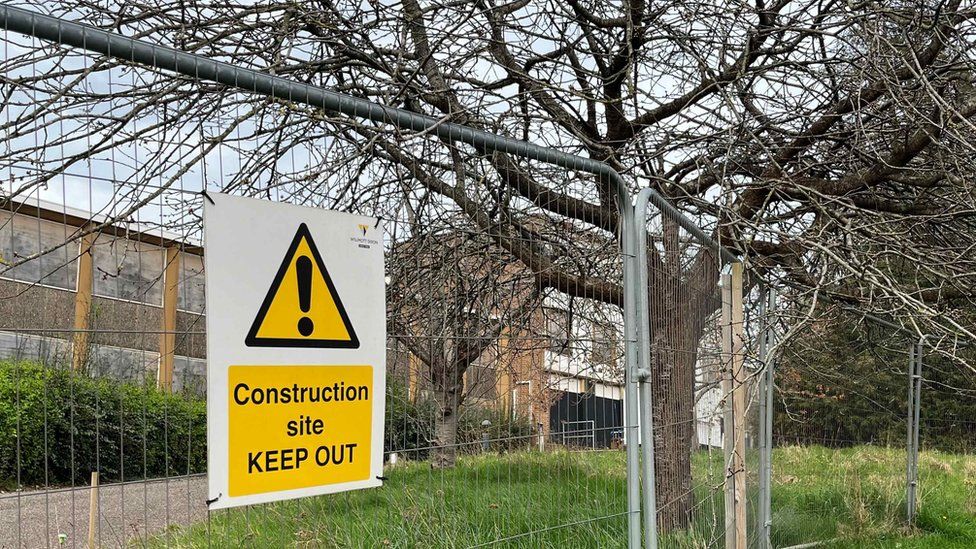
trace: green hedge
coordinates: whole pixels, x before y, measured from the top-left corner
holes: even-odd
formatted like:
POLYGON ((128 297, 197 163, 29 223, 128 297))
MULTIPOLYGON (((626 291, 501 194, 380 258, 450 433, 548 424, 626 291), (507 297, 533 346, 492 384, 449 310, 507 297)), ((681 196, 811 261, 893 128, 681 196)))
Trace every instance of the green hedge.
POLYGON ((103 482, 112 482, 204 472, 206 465, 206 401, 200 398, 166 394, 150 387, 142 387, 107 379, 95 379, 60 368, 47 368, 33 363, 0 361, 0 485, 16 486, 18 478, 22 486, 88 483, 92 471, 98 470, 103 482))
MULTIPOLYGON (((206 407, 204 399, 190 395, 172 394, 111 379, 96 379, 61 368, 44 367, 35 363, 0 361, 0 488, 15 488, 19 480, 20 486, 86 484, 92 471, 99 471, 102 482, 113 482, 206 472, 206 407)), ((433 437, 435 406, 430 398, 412 402, 401 385, 392 382, 388 384, 385 430, 385 450, 399 452, 409 459, 422 460, 428 457, 433 437)), ((471 406, 462 408, 458 428, 459 453, 481 452, 482 420, 489 419, 492 424, 488 431, 493 451, 510 450, 535 444, 535 428, 523 417, 514 418, 503 412, 471 406)))

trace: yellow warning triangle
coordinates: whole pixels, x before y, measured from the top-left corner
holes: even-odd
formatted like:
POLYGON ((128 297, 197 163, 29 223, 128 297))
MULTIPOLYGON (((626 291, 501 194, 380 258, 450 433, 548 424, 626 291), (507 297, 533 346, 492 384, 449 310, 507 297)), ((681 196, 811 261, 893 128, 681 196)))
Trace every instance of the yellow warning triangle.
POLYGON ((254 347, 359 348, 359 341, 328 272, 307 227, 304 223, 299 227, 248 333, 244 344, 254 347))

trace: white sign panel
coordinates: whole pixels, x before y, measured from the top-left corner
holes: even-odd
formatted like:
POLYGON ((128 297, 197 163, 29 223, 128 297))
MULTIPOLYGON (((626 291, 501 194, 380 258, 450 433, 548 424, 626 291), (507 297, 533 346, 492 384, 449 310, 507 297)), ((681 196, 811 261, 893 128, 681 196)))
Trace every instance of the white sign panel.
POLYGON ((385 292, 382 235, 383 227, 373 218, 213 193, 204 207, 208 386, 207 390, 209 509, 214 509, 381 486, 385 400, 385 292))

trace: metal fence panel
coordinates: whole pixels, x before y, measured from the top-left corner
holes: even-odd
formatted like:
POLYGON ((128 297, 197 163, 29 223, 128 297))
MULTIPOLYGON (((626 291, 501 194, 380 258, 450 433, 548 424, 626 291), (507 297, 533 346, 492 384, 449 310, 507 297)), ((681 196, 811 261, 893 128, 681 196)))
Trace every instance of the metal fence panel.
MULTIPOLYGON (((12 408, 10 438, 3 440, 4 517, 15 517, 1 535, 3 546, 86 546, 150 545, 216 545, 473 546, 505 544, 524 546, 623 545, 629 516, 623 439, 628 429, 623 408, 625 340, 620 305, 623 269, 616 233, 578 229, 523 202, 504 205, 518 223, 477 226, 454 205, 427 195, 389 166, 369 167, 351 190, 342 176, 329 178, 316 171, 322 153, 342 172, 345 150, 330 137, 332 121, 229 89, 216 94, 214 114, 206 120, 182 120, 183 136, 145 130, 165 126, 183 102, 201 101, 203 81, 191 81, 182 92, 168 87, 169 77, 149 69, 64 49, 46 59, 49 46, 8 33, 5 75, 12 91, 4 115, 12 132, 4 142, 4 281, 4 321, 3 402, 12 408), (263 198, 366 213, 386 220, 389 383, 386 448, 387 482, 383 489, 209 513, 205 501, 205 420, 198 378, 205 351, 200 228, 201 189, 227 190, 264 189, 263 198), (276 166, 256 167, 249 163, 263 145, 261 127, 282 109, 304 119, 305 133, 290 135, 276 166), (605 281, 605 288, 556 290, 545 279, 563 272, 605 281), (535 264, 498 245, 506 239, 524 249, 560 257, 561 265, 535 264), (188 95, 147 104, 143 93, 188 95), (56 126, 62 139, 48 142, 44 131, 56 126), (90 124, 106 124, 104 131, 89 132, 90 124), (36 87, 20 84, 39 75, 36 87)), ((421 137, 397 147, 416 157, 449 161, 450 150, 434 139, 421 137)), ((543 164, 526 162, 524 168, 562 179, 565 190, 586 189, 583 183, 543 164)), ((493 199, 485 188, 470 193, 479 200, 493 199)), ((373 139, 401 139, 385 130, 373 139)))

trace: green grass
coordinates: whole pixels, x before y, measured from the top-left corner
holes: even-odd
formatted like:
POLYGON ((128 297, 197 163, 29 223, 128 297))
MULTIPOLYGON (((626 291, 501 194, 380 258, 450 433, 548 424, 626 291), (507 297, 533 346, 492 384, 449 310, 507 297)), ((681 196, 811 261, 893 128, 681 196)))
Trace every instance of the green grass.
MULTIPOLYGON (((625 530, 624 456, 620 451, 573 453, 560 451, 546 454, 524 453, 464 457, 455 470, 432 471, 426 463, 407 463, 387 472, 388 480, 383 488, 212 513, 209 523, 171 530, 155 539, 156 546, 195 547, 211 547, 446 547, 468 547, 506 538, 495 547, 623 547, 625 530)), ((776 547, 821 540, 835 540, 826 547, 922 548, 976 547, 976 458, 929 452, 921 455, 920 513, 916 529, 904 527, 904 455, 902 451, 863 447, 839 450, 816 447, 777 449, 774 457, 773 540, 776 547)), ((720 538, 723 504, 721 485, 722 464, 720 451, 694 457, 697 520, 693 532, 674 533, 662 539, 662 548, 706 547, 720 538)), ((750 473, 750 503, 754 502, 756 477, 750 473)))
MULTIPOLYGON (((463 457, 453 470, 431 470, 428 463, 409 463, 387 471, 387 482, 382 488, 212 513, 210 529, 214 547, 466 547, 551 526, 583 522, 577 525, 513 539, 509 546, 538 547, 618 547, 625 522, 625 489, 622 453, 618 451, 585 453, 524 453, 463 457)), ((169 532, 169 547, 207 547, 207 524, 201 524, 186 531, 169 532)))
POLYGON ((818 540, 837 540, 824 547, 905 548, 976 548, 976 456, 963 456, 933 451, 923 452, 920 457, 919 510, 916 527, 912 529, 905 527, 905 450, 863 447, 835 450, 818 447, 788 447, 778 449, 774 455, 773 494, 774 545, 783 546, 818 540))

